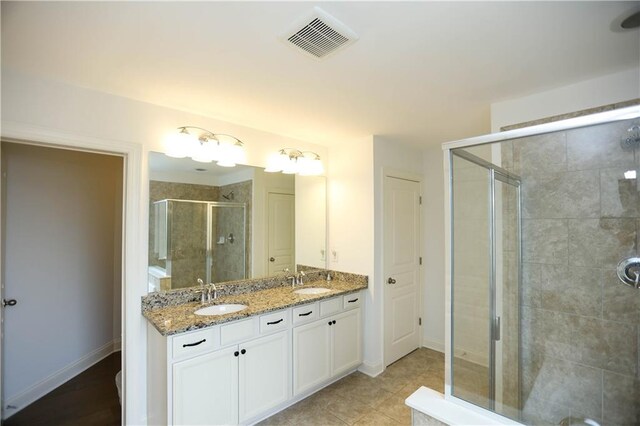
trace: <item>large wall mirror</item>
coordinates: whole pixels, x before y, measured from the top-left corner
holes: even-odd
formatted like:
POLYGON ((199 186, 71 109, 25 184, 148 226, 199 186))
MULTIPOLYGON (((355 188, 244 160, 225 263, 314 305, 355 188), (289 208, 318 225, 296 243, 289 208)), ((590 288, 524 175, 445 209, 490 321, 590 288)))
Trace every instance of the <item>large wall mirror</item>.
POLYGON ((266 277, 281 274, 286 269, 293 271, 300 267, 326 268, 326 178, 321 176, 303 176, 278 173, 267 173, 261 168, 249 166, 221 167, 211 163, 198 163, 188 158, 182 159, 170 158, 161 153, 151 152, 149 156, 150 181, 149 186, 149 293, 196 286, 199 278, 207 283, 266 277))

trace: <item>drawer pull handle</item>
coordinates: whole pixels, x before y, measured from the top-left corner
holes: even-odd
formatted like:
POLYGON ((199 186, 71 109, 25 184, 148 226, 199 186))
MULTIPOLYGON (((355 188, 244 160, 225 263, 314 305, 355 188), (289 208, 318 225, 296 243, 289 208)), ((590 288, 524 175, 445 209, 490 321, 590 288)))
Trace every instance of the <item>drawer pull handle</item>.
POLYGON ((310 311, 306 313, 300 313, 299 316, 307 316, 311 314, 312 314, 313 311, 310 311))
POLYGON ((277 324, 283 321, 283 318, 280 319, 276 321, 268 322, 267 321, 267 325, 272 325, 277 324))
POLYGON ((183 343, 183 347, 191 347, 199 345, 207 341, 205 340, 207 339, 201 339, 203 340, 194 343, 184 344, 183 343))
POLYGON ((358 298, 350 300, 348 300, 348 303, 353 303, 358 301, 358 298))

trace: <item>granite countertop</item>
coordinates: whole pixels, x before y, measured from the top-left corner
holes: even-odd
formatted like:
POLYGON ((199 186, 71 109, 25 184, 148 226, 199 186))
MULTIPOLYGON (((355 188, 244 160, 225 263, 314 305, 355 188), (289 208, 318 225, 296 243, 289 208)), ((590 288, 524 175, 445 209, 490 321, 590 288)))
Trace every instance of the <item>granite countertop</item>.
POLYGON ((271 288, 263 290, 219 297, 210 303, 203 305, 199 302, 191 302, 173 306, 169 306, 143 310, 143 314, 160 333, 165 336, 196 330, 269 312, 296 306, 355 292, 367 288, 367 282, 334 280, 330 281, 320 280, 308 282, 301 286, 296 286, 296 289, 315 287, 323 287, 332 290, 326 293, 313 295, 302 295, 294 293, 290 285, 271 288), (249 306, 241 311, 224 315, 208 316, 195 315, 194 312, 202 307, 227 303, 239 303, 249 306))

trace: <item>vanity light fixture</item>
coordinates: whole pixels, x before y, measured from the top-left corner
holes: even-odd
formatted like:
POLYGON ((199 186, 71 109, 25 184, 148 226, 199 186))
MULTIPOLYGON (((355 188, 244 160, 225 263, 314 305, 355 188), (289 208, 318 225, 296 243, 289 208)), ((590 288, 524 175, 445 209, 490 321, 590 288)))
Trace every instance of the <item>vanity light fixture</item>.
POLYGON ((269 158, 265 172, 281 172, 284 174, 297 174, 305 176, 309 176, 320 175, 324 173, 324 168, 320 157, 317 153, 309 151, 302 151, 291 148, 283 148, 269 158))
POLYGON ((245 163, 245 158, 244 145, 242 141, 232 136, 224 134, 216 134, 208 130, 199 127, 191 126, 182 126, 177 128, 178 132, 169 136, 166 142, 166 148, 165 155, 176 158, 180 158, 191 157, 194 161, 206 163, 216 161, 217 165, 224 167, 233 167, 238 163, 245 163))

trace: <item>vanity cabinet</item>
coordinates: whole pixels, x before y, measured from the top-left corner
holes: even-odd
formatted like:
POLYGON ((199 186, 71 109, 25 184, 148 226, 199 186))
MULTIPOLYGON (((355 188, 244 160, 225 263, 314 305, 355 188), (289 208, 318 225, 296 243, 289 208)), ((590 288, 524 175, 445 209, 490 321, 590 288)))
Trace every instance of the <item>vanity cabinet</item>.
POLYGON ((234 347, 213 352, 173 364, 172 372, 173 382, 172 392, 173 398, 173 424, 184 425, 238 424, 238 357, 233 355, 238 349, 234 347))
POLYGON ((148 423, 178 425, 251 424, 282 409, 357 367, 362 361, 362 330, 359 294, 350 294, 210 327, 171 336, 162 336, 149 323, 147 360, 148 372, 148 423))
POLYGON ((240 345, 246 352, 239 357, 239 419, 241 423, 252 418, 269 409, 287 401, 291 395, 291 378, 290 345, 289 331, 284 331, 273 335, 257 339, 240 345))
POLYGON ((179 425, 214 424, 238 424, 288 400, 290 393, 289 333, 284 331, 275 334, 173 364, 172 372, 173 380, 173 424, 179 425))
MULTIPOLYGON (((357 367, 362 361, 362 339, 361 312, 359 306, 342 313, 331 315, 306 325, 298 326, 293 329, 293 366, 294 382, 293 389, 294 395, 299 395, 311 389, 328 380, 357 367)), ((342 299, 340 299, 338 311, 342 309, 342 299)), ((336 299, 330 299, 327 304, 332 303, 336 299)), ((352 308, 346 304, 344 308, 352 308)))

